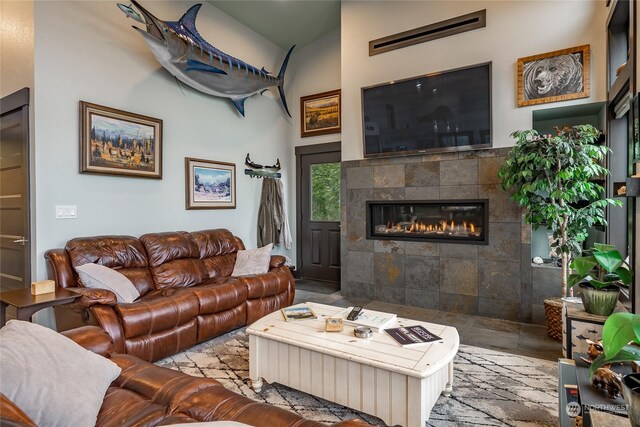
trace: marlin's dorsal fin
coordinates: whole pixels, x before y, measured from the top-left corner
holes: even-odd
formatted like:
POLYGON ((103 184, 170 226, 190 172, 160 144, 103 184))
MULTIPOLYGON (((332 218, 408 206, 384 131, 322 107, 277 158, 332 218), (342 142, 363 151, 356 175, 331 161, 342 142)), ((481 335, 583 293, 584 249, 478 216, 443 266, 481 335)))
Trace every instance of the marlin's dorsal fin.
POLYGON ((195 21, 200 8, 201 8, 202 4, 196 4, 189 9, 180 19, 179 22, 187 29, 195 34, 198 34, 196 30, 195 21))
POLYGON ((268 71, 263 67, 262 66, 261 71, 267 74, 272 74, 268 71))
POLYGON ((238 111, 244 118, 245 114, 245 111, 244 104, 247 98, 246 96, 245 98, 241 98, 236 100, 232 99, 231 101, 232 101, 235 107, 238 111))

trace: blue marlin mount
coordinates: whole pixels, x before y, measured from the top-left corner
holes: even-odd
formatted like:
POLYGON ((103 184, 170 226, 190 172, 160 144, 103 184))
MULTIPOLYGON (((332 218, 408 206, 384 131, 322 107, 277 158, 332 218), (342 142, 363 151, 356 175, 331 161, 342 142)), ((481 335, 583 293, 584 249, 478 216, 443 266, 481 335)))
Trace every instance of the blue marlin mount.
MULTIPOLYGON (((211 95, 230 99, 240 114, 245 115, 244 103, 248 97, 258 93, 262 93, 269 88, 274 86, 278 89, 282 105, 287 113, 291 117, 287 104, 283 88, 285 71, 294 46, 289 49, 277 76, 273 76, 263 68, 259 69, 221 51, 210 44, 200 35, 196 28, 195 21, 201 4, 193 5, 177 22, 163 21, 157 18, 136 1, 131 0, 142 16, 146 25, 146 31, 133 26, 143 37, 159 63, 180 81, 199 91, 211 95)), ((133 16, 122 8, 118 6, 128 16, 133 16)))

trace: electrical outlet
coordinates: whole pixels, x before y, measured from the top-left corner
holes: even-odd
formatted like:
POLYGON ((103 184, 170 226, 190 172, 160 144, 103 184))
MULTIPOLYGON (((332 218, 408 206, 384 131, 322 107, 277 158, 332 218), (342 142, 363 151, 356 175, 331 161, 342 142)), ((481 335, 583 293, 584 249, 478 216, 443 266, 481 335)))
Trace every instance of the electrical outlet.
POLYGON ((77 218, 77 205, 56 205, 56 219, 73 219, 77 218))

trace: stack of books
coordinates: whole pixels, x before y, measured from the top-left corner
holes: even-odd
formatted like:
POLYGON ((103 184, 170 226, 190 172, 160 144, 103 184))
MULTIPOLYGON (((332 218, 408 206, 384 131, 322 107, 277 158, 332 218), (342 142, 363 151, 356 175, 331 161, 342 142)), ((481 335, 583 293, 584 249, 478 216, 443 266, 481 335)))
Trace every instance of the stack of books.
POLYGON ((355 326, 362 326, 369 327, 376 332, 381 332, 391 324, 396 319, 397 315, 395 314, 375 311, 363 308, 361 313, 356 320, 348 320, 347 317, 353 308, 354 307, 350 307, 345 310, 333 316, 335 318, 342 318, 344 324, 355 326))

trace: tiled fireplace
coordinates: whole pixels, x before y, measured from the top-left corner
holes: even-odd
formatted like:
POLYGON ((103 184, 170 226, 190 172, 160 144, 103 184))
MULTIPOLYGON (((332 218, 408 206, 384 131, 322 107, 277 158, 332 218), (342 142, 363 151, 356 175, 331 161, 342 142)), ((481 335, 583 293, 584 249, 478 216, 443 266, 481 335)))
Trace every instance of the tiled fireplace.
POLYGON ((509 149, 504 148, 414 156, 342 162, 342 215, 341 219, 342 291, 344 295, 418 307, 481 315, 497 318, 539 323, 543 320, 543 299, 548 296, 559 296, 559 273, 553 269, 531 267, 530 226, 523 223, 520 209, 502 189, 497 173, 509 149))

